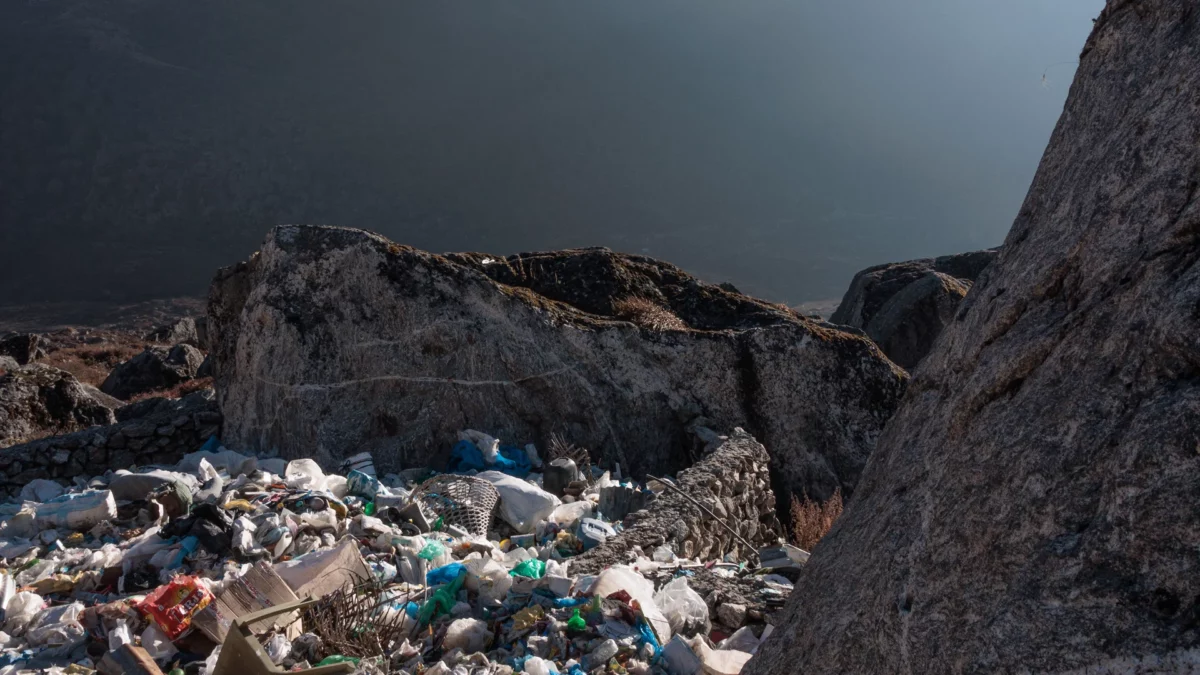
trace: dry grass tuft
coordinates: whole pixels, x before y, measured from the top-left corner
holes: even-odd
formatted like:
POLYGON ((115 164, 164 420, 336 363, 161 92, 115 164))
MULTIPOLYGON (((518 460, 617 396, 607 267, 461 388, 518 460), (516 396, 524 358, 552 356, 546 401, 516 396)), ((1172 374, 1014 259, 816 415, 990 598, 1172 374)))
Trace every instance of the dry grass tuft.
POLYGON ((830 529, 843 510, 842 496, 839 488, 830 499, 822 503, 805 497, 802 501, 793 495, 791 499, 790 512, 792 522, 791 529, 792 544, 810 552, 830 529))
POLYGON ((613 310, 616 317, 636 324, 642 327, 657 330, 685 330, 689 327, 669 309, 647 298, 639 296, 628 296, 613 303, 613 310))
POLYGON ((151 391, 138 394, 129 399, 128 403, 133 403, 150 398, 157 397, 161 397, 175 399, 181 398, 195 392, 213 387, 213 377, 188 380, 180 383, 171 388, 151 391))

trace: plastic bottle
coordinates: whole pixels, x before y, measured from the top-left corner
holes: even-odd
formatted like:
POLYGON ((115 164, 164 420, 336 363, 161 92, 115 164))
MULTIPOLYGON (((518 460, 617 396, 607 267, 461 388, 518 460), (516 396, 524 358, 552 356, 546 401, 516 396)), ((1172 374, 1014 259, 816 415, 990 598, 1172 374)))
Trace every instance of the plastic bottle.
POLYGON ((571 632, 576 633, 584 631, 587 627, 586 621, 580 616, 580 610, 576 608, 571 618, 567 622, 568 631, 571 632))

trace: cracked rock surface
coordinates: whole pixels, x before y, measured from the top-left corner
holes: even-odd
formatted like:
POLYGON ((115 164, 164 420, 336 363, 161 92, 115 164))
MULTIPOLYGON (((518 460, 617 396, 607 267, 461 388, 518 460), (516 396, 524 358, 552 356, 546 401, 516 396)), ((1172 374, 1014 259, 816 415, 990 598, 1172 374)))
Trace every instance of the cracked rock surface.
POLYGON ((932 352, 917 371, 903 402, 888 426, 846 511, 814 551, 789 601, 786 619, 746 668, 747 675, 987 672, 1139 673, 1196 672, 1200 665, 1200 374, 1200 10, 1192 1, 1109 2, 1084 49, 1069 99, 1024 204, 1000 254, 973 288, 932 352))
POLYGON ((542 446, 556 432, 635 473, 677 470, 692 464, 696 450, 684 428, 699 416, 719 428, 744 427, 770 451, 777 497, 801 491, 822 499, 838 488, 850 494, 881 430, 908 379, 866 338, 693 278, 671 265, 646 257, 588 249, 498 257, 479 254, 433 255, 361 230, 311 226, 279 226, 251 260, 219 272, 211 290, 208 325, 227 443, 246 449, 278 449, 288 457, 313 457, 327 463, 362 450, 372 451, 381 467, 442 466, 460 428, 472 428, 542 446))

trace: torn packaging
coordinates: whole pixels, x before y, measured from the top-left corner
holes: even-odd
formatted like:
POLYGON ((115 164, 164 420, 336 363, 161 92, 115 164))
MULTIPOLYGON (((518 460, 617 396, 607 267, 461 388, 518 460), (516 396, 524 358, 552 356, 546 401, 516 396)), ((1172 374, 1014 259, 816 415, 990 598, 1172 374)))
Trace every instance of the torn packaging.
MULTIPOLYGON (((283 579, 266 563, 258 562, 249 569, 245 575, 229 584, 210 607, 196 616, 192 623, 214 642, 223 643, 233 619, 258 611, 298 600, 297 596, 283 579)), ((265 619, 250 627, 257 634, 276 628, 286 628, 286 634, 293 639, 301 633, 301 623, 295 612, 276 618, 265 619)))

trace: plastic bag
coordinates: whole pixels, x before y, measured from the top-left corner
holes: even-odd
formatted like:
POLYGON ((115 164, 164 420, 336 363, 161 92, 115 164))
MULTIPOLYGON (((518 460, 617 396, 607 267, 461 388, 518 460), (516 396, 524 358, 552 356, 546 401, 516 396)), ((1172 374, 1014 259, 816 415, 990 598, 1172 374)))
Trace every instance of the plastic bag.
POLYGON ((590 516, 594 509, 594 505, 589 501, 584 500, 561 505, 555 508, 549 517, 549 521, 557 524, 561 528, 570 528, 582 519, 590 516))
POLYGON ((179 652, 169 639, 155 624, 151 623, 143 632, 141 636, 141 644, 151 658, 159 662, 165 662, 179 652))
POLYGON ((38 614, 30 625, 26 635, 27 640, 34 645, 60 646, 74 642, 84 636, 86 632, 79 619, 84 609, 83 604, 78 602, 47 609, 38 614))
POLYGON ((32 592, 25 591, 16 593, 9 602, 6 611, 5 631, 12 635, 22 635, 38 613, 42 609, 44 602, 41 596, 32 592))
POLYGON ((426 585, 431 586, 449 583, 453 581, 467 571, 464 563, 456 562, 429 571, 426 575, 426 585))
POLYGON ((351 470, 347 476, 347 480, 346 489, 348 494, 359 496, 369 499, 374 499, 382 486, 376 477, 356 470, 351 470))
POLYGON ((490 643, 492 638, 492 633, 486 621, 470 618, 462 618, 454 621, 449 625, 443 643, 443 649, 461 648, 466 655, 484 651, 490 643))
POLYGON ((305 458, 291 461, 286 467, 284 478, 290 488, 305 490, 324 490, 326 481, 325 473, 314 460, 305 458))
POLYGON ((206 659, 200 671, 200 675, 213 675, 215 671, 217 662, 219 659, 220 653, 222 649, 222 645, 219 644, 209 655, 206 659))
POLYGON ((123 619, 117 621, 113 629, 108 632, 108 643, 110 651, 115 651, 123 645, 131 643, 132 639, 131 633, 126 621, 123 619))
POLYGON ((521 479, 513 477, 497 471, 486 471, 476 476, 493 484, 500 497, 498 515, 521 534, 529 534, 535 531, 539 522, 545 521, 561 503, 557 497, 521 479))
POLYGON ((691 636, 700 633, 707 634, 711 629, 708 607, 703 598, 687 584, 687 577, 681 576, 664 585, 654 596, 654 602, 668 620, 673 633, 691 636))
POLYGON ((658 639, 658 644, 666 643, 672 635, 670 624, 654 601, 654 591, 653 584, 636 571, 625 565, 614 565, 600 573, 590 591, 591 594, 606 598, 612 593, 623 590, 638 602, 647 621, 658 639))
POLYGON ((429 541, 420 551, 416 556, 420 558, 429 561, 439 558, 447 552, 445 548, 439 541, 429 541))
POLYGON ((750 626, 744 626, 718 643, 718 649, 725 650, 735 650, 745 652, 751 654, 755 653, 760 644, 760 638, 755 636, 750 626))
POLYGON ((291 643, 283 633, 276 633, 268 642, 265 646, 267 653, 273 664, 278 665, 282 663, 291 653, 291 643))
POLYGON ((466 583, 467 588, 483 597, 496 601, 504 600, 512 586, 512 580, 507 570, 497 562, 489 558, 478 558, 465 561, 468 577, 466 583))
POLYGON ((545 576, 546 568, 546 563, 538 559, 527 559, 518 563, 510 572, 510 576, 518 576, 539 579, 545 576))

